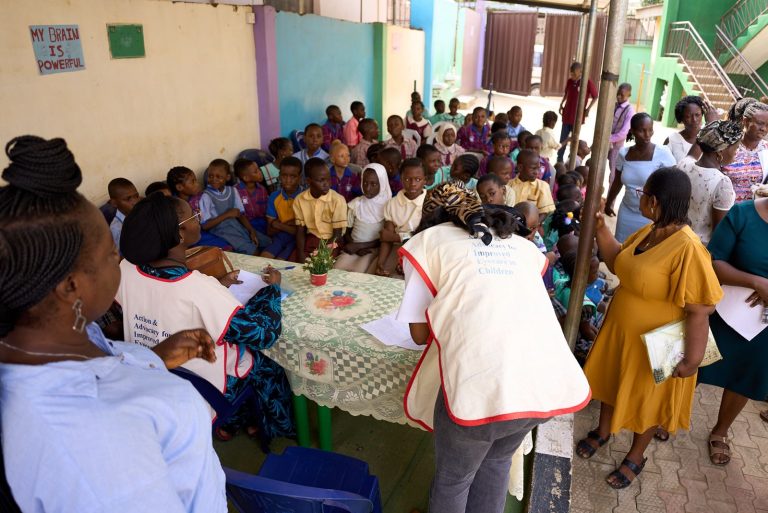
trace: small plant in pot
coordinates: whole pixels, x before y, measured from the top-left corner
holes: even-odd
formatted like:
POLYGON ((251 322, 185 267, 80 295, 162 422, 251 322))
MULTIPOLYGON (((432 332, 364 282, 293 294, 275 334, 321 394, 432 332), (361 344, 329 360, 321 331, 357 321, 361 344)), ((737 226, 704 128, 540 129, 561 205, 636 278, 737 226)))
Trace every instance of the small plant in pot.
POLYGON ((332 253, 336 246, 335 242, 331 242, 321 239, 317 249, 310 254, 311 255, 304 260, 303 269, 309 272, 312 285, 320 286, 326 284, 328 271, 333 268, 335 260, 332 253))

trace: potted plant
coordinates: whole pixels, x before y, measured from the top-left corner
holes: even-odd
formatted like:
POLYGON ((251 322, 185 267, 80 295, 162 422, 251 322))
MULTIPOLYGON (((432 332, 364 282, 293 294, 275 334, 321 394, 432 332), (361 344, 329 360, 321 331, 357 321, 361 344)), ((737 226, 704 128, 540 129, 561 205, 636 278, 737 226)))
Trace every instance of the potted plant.
POLYGON ((321 286, 326 284, 328 271, 333 268, 335 259, 331 253, 337 244, 321 239, 318 248, 307 257, 303 266, 304 270, 309 271, 311 284, 317 286, 321 286))

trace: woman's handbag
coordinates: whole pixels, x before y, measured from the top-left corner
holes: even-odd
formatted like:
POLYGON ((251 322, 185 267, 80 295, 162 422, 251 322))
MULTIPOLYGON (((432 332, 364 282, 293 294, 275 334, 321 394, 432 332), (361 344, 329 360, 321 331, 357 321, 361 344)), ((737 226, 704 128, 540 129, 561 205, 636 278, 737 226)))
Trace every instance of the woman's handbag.
POLYGON ((192 270, 196 270, 204 274, 220 279, 230 272, 234 270, 233 265, 221 248, 210 246, 197 246, 199 247, 189 248, 186 253, 186 264, 188 269, 192 270))

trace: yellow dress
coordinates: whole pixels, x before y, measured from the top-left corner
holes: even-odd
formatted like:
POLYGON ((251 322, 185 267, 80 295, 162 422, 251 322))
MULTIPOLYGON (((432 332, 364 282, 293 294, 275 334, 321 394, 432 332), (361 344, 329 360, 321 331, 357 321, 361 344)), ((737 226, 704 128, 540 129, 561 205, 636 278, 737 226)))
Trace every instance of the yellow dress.
POLYGON ((651 231, 651 224, 632 234, 625 242, 616 258, 614 268, 620 282, 601 329, 585 364, 584 370, 593 392, 593 398, 615 407, 610 429, 613 434, 624 428, 639 433, 658 425, 673 433, 680 429, 689 429, 696 375, 685 378, 671 378, 658 385, 654 383, 646 349, 640 335, 665 324, 684 319, 684 304, 714 305, 722 298, 722 292, 711 263, 711 257, 694 232, 686 226, 657 245, 635 256, 635 249, 651 231))

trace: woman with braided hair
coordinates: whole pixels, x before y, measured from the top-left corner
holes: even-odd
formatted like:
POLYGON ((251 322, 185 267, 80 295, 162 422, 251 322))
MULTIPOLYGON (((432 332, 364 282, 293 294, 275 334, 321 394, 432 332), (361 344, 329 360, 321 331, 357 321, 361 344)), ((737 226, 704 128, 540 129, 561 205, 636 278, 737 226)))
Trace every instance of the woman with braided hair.
POLYGON ((400 249, 407 284, 397 319, 410 324, 411 335, 418 344, 428 344, 408 386, 404 400, 406 416, 435 434, 436 471, 430 494, 430 511, 453 512, 500 513, 504 508, 512 455, 528 432, 547 418, 581 409, 588 403, 591 394, 585 377, 567 346, 541 276, 547 266, 547 259, 533 243, 518 235, 528 234, 523 217, 512 208, 501 205, 481 205, 474 195, 455 182, 438 185, 424 202, 422 221, 412 238, 400 249), (511 289, 526 299, 509 309, 508 294, 511 289))
POLYGON ((768 131, 768 105, 760 102, 753 98, 743 98, 734 104, 729 112, 729 119, 743 125, 744 129, 743 137, 733 160, 730 164, 722 166, 722 171, 732 182, 736 196, 736 203, 751 200, 753 196, 752 187, 764 183, 768 169, 764 169, 761 163, 760 154, 768 149, 768 143, 764 139, 768 131))
POLYGON ((181 365, 191 358, 215 359, 212 340, 203 329, 177 332, 151 350, 131 344, 108 340, 94 323, 111 305, 120 280, 119 257, 104 219, 98 209, 77 192, 83 176, 64 140, 25 136, 12 139, 5 147, 10 163, 1 175, 9 184, 0 188, 0 414, 5 467, 12 494, 22 511, 103 511, 226 512, 224 475, 211 443, 210 417, 206 404, 190 384, 171 375, 165 368, 181 365))

